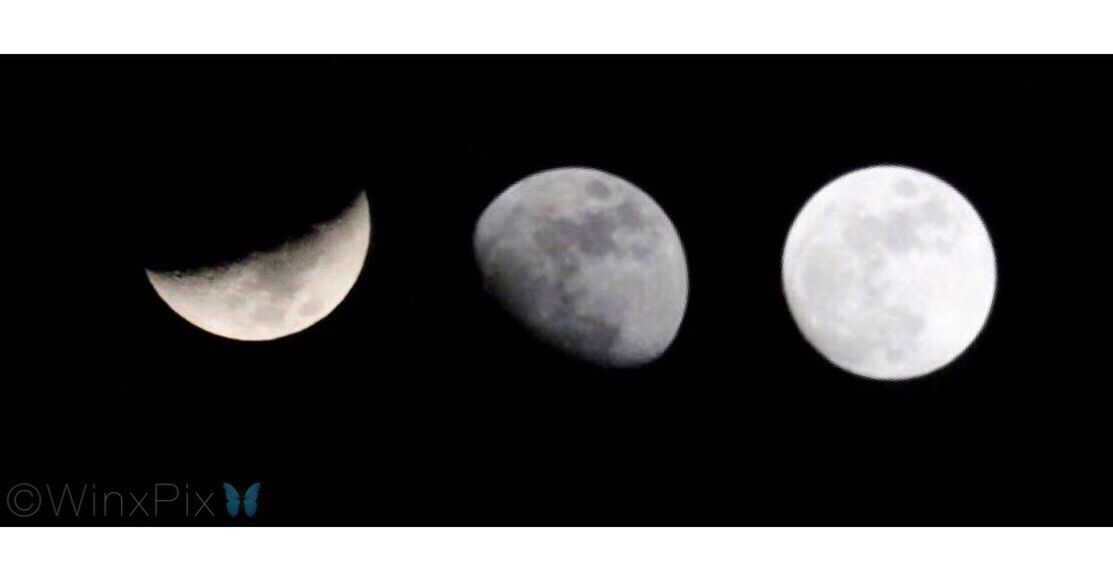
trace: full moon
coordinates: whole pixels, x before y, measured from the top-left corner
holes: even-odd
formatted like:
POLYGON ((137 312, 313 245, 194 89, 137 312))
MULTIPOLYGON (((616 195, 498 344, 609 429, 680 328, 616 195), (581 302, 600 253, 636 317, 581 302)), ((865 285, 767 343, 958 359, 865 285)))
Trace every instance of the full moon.
POLYGON ((562 168, 533 174, 512 185, 492 202, 481 215, 474 232, 474 253, 487 287, 514 317, 541 339, 574 356, 607 367, 635 367, 661 356, 676 336, 686 308, 688 289, 687 264, 678 234, 665 212, 642 190, 619 177, 591 168, 562 168))
POLYGON ((791 314, 807 341, 835 366, 865 377, 886 380, 910 379, 930 373, 952 362, 973 342, 988 318, 996 287, 996 265, 993 247, 986 228, 973 206, 952 186, 931 174, 907 167, 875 166, 848 173, 823 186, 803 207, 789 230, 782 261, 783 286, 791 314))
POLYGON ((370 243, 370 210, 366 194, 362 193, 332 220, 317 224, 304 234, 273 248, 256 251, 231 262, 185 271, 147 271, 148 278, 158 295, 181 317, 205 331, 228 338, 247 341, 271 340, 304 330, 324 318, 342 302, 355 283, 362 269, 370 243))

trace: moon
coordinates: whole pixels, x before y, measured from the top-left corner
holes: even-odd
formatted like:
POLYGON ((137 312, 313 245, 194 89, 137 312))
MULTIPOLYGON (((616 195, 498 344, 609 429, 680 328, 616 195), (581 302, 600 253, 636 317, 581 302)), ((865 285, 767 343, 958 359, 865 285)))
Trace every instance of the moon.
POLYGON ((595 169, 572 167, 539 172, 522 179, 500 194, 482 213, 474 232, 474 253, 487 288, 517 320, 543 340, 576 357, 606 367, 634 367, 650 362, 665 352, 678 332, 687 305, 688 275, 685 255, 678 234, 669 218, 650 196, 623 178, 595 169))
POLYGON ((256 251, 232 262, 184 271, 146 271, 149 280, 157 293, 174 312, 201 329, 226 338, 247 341, 272 340, 304 330, 324 318, 342 302, 359 277, 370 245, 370 211, 366 193, 361 193, 350 205, 331 220, 314 225, 309 231, 274 248, 256 251))
POLYGON ((806 340, 830 362, 847 371, 872 379, 899 380, 918 377, 942 368, 959 356, 976 338, 988 318, 996 289, 996 264, 993 246, 983 221, 968 200, 948 183, 926 172, 907 167, 881 165, 850 172, 823 186, 803 207, 789 230, 782 261, 783 287, 791 314, 806 340))

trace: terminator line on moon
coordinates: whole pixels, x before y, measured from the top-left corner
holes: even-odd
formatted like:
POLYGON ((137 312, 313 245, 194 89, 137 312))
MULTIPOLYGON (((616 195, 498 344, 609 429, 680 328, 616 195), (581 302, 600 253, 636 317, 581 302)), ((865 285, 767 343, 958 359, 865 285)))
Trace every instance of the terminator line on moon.
POLYGON ((230 263, 185 271, 158 272, 147 269, 147 276, 157 293, 173 311, 194 325, 219 336, 246 341, 271 340, 304 330, 324 318, 342 302, 355 283, 362 269, 370 244, 370 210, 366 194, 362 193, 333 219, 313 226, 308 232, 275 248, 257 251, 230 263))
POLYGON ((655 359, 667 349, 677 333, 687 304, 688 277, 685 257, 677 231, 663 210, 646 193, 619 177, 590 168, 561 168, 533 174, 510 186, 489 205, 479 219, 474 232, 474 254, 489 291, 505 306, 506 310, 540 338, 579 358, 607 367, 634 367, 655 359))
POLYGON ((907 167, 877 166, 848 173, 826 185, 806 203, 789 230, 783 256, 783 285, 790 311, 805 338, 829 361, 850 372, 874 379, 906 379, 924 375, 949 364, 971 344, 986 322, 994 297, 996 282, 995 254, 986 228, 973 206, 953 187, 933 175, 907 167))

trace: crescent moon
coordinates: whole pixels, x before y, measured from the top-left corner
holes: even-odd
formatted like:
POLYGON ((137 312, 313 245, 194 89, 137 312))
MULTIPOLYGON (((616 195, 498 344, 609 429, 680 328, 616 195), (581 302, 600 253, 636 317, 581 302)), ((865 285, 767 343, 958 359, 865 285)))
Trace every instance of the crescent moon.
POLYGON ((262 341, 275 339, 299 332, 322 320, 343 301, 359 277, 369 249, 371 230, 369 202, 365 193, 361 193, 351 204, 331 220, 314 225, 309 231, 274 248, 256 251, 231 262, 188 270, 162 271, 146 270, 147 277, 159 297, 177 314, 197 327, 219 336, 242 341, 262 341))

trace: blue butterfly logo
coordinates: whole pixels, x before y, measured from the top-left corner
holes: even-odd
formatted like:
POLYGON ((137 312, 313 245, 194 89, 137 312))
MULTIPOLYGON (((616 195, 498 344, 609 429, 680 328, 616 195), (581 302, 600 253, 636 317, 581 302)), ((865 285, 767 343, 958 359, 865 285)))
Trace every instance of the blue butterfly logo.
POLYGON ((223 486, 226 498, 226 505, 227 511, 230 517, 236 517, 239 513, 242 505, 244 514, 249 518, 254 516, 258 508, 258 497, 260 486, 259 482, 254 483, 247 488, 245 493, 241 496, 237 490, 230 484, 226 482, 223 486))

